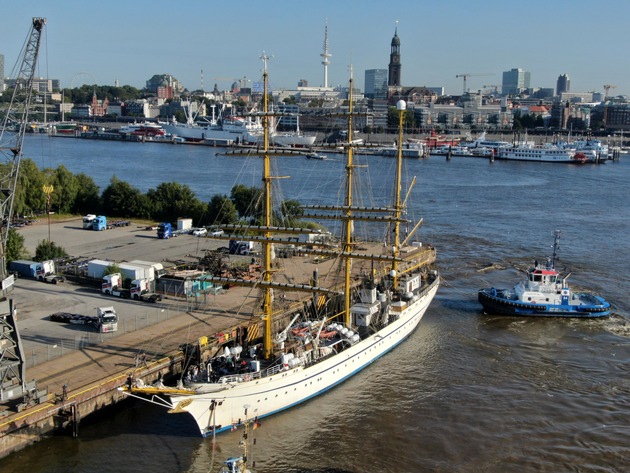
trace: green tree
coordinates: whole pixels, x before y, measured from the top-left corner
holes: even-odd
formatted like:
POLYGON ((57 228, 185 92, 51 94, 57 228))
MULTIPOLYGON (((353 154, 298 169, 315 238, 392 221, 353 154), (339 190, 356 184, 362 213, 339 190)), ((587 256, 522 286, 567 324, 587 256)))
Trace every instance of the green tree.
POLYGON ((234 224, 238 222, 238 212, 235 205, 228 196, 218 194, 213 196, 211 200, 208 204, 208 220, 210 224, 234 224))
MULTIPOLYGON (((388 116, 387 120, 388 128, 394 130, 398 130, 399 126, 400 120, 399 112, 396 107, 388 107, 388 116)), ((412 110, 405 110, 403 113, 403 130, 412 130, 416 128, 417 124, 412 110)))
POLYGON ((182 217, 191 217, 196 224, 201 224, 202 220, 207 217, 207 206, 197 199, 194 193, 189 186, 174 182, 160 184, 156 189, 150 189, 147 193, 147 197, 153 206, 153 219, 161 221, 174 221, 182 217))
POLYGON ((82 215, 90 213, 100 213, 101 209, 101 199, 98 186, 94 182, 92 178, 83 173, 76 175, 76 182, 78 189, 74 202, 72 204, 72 211, 73 213, 82 215))
POLYGON ((53 192, 51 195, 51 209, 56 209, 60 213, 69 213, 73 210, 73 205, 76 199, 79 189, 76 177, 63 165, 58 166, 52 174, 52 179, 51 183, 54 188, 53 192))
POLYGON ((115 263, 112 263, 106 267, 103 273, 104 276, 110 274, 121 273, 121 270, 119 265, 115 263))
POLYGON ((255 187, 250 187, 240 184, 238 184, 232 188, 230 196, 241 218, 246 218, 250 217, 256 219, 260 217, 262 213, 262 189, 255 187))
POLYGON ((56 258, 63 257, 68 255, 66 251, 63 247, 56 245, 53 241, 43 240, 45 241, 40 241, 36 248, 35 261, 43 261, 56 258))
POLYGON ((22 159, 20 165, 20 169, 17 186, 15 192, 14 207, 14 214, 18 215, 31 214, 35 211, 42 211, 46 209, 46 197, 43 191, 43 186, 47 183, 44 172, 43 174, 32 159, 22 159))
POLYGON ((141 214, 146 211, 147 206, 146 197, 136 188, 114 176, 113 176, 108 187, 103 191, 102 200, 102 208, 105 214, 111 216, 127 218, 132 217, 145 217, 141 214))
POLYGON ((521 115, 520 111, 516 111, 516 113, 514 113, 513 120, 513 127, 512 125, 513 130, 515 130, 519 131, 523 129, 523 126, 521 122, 521 115))
POLYGON ((24 236, 19 233, 15 228, 9 227, 7 239, 7 243, 5 251, 6 255, 6 261, 8 262, 27 258, 29 254, 27 249, 24 244, 25 240, 24 236))
POLYGON ((299 201, 291 199, 285 201, 281 204, 280 208, 282 216, 282 221, 284 225, 292 227, 295 226, 299 226, 299 220, 304 212, 302 207, 299 201))

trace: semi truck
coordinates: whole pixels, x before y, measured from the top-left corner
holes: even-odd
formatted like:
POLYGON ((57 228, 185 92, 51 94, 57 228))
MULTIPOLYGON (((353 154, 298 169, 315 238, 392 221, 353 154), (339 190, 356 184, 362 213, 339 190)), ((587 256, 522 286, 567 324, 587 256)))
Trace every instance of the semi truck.
POLYGON ((127 299, 131 298, 131 290, 123 287, 123 279, 120 273, 114 273, 103 276, 102 289, 101 289, 104 294, 127 299))
POLYGON ((66 281, 64 277, 56 274, 55 262, 52 260, 47 260, 40 262, 25 260, 16 260, 9 263, 9 270, 12 271, 17 272, 20 276, 34 278, 44 282, 55 284, 66 281))
POLYGON ((159 223, 158 226, 157 231, 157 235, 158 239, 167 239, 173 236, 172 225, 169 223, 159 223))
POLYGON ((87 214, 87 215, 83 217, 83 229, 90 230, 94 229, 93 228, 93 222, 97 215, 93 214, 87 214))
POLYGON ((64 312, 58 312, 50 315, 50 320, 64 323, 92 325, 98 332, 105 333, 117 331, 118 321, 118 316, 113 306, 108 306, 106 307, 97 307, 97 316, 89 316, 64 312))
POLYGON ((137 279, 131 280, 129 289, 123 287, 124 283, 123 275, 119 273, 112 273, 103 277, 102 289, 102 293, 123 298, 131 298, 142 301, 154 303, 162 300, 162 295, 149 291, 149 282, 145 279, 137 279))
POLYGON ((100 231, 108 229, 107 228, 107 220, 106 216, 100 215, 101 216, 96 216, 93 220, 92 225, 92 229, 96 231, 100 231))

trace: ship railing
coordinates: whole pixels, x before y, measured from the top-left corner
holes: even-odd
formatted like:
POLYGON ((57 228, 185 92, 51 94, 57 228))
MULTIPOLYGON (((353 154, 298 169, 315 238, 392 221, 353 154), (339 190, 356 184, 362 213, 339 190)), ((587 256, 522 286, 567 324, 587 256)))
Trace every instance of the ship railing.
POLYGON ((264 371, 264 375, 261 375, 261 377, 267 377, 272 376, 285 369, 283 365, 279 364, 278 364, 271 367, 264 371))
POLYGON ((236 384, 248 381, 262 377, 261 372, 245 372, 247 373, 242 373, 234 375, 228 375, 220 377, 218 382, 221 384, 236 384))
POLYGON ((263 371, 241 373, 237 374, 226 375, 219 378, 218 383, 223 384, 237 384, 243 382, 249 381, 253 379, 259 379, 263 377, 267 377, 272 376, 285 369, 282 365, 275 365, 263 371))

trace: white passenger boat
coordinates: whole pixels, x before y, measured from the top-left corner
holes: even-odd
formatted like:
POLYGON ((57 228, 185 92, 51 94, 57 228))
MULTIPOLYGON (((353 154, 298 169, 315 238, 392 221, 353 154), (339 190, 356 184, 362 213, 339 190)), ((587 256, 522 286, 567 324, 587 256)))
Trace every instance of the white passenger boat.
MULTIPOLYGON (((232 238, 259 241, 262 246, 262 277, 255 281, 215 277, 210 279, 221 284, 235 284, 256 287, 261 290, 261 298, 246 329, 247 337, 226 338, 213 357, 185 370, 189 374, 177 388, 134 388, 132 392, 156 395, 172 412, 184 412, 191 415, 203 436, 234 428, 243 421, 243 407, 248 405, 259 419, 284 410, 321 394, 361 371, 410 336, 426 312, 440 285, 440 278, 434 266, 436 253, 432 245, 412 241, 420 222, 403 234, 402 224, 407 222, 404 208, 412 189, 403 189, 403 148, 399 145, 393 184, 393 204, 385 207, 365 207, 355 202, 353 145, 346 145, 345 182, 345 200, 338 206, 316 205, 303 207, 315 213, 302 215, 304 219, 337 218, 342 233, 337 247, 321 241, 305 243, 300 253, 336 259, 341 267, 332 272, 341 276, 332 284, 319 284, 320 278, 314 275, 310 284, 288 283, 272 280, 278 262, 273 262, 273 245, 284 241, 281 234, 312 233, 310 229, 275 227, 277 219, 271 205, 270 186, 265 186, 265 208, 261 227, 243 226, 224 226, 232 238), (362 244, 353 230, 357 221, 378 222, 389 227, 386 245, 381 241, 374 245, 362 244), (283 300, 278 294, 294 291, 311 294, 296 308, 278 312, 275 302, 283 300), (353 261, 362 260, 369 270, 353 269, 353 261), (371 254, 365 248, 374 248, 371 254)), ((263 183, 274 181, 270 159, 278 152, 270 150, 267 136, 260 153, 263 160, 263 183)), ((402 143, 402 125, 406 106, 404 100, 398 103, 400 126, 398 143, 402 143)), ((348 130, 352 130, 353 101, 349 99, 348 130)), ((267 91, 267 56, 262 56, 265 62, 263 85, 267 91)), ((263 114, 268 112, 267 102, 264 98, 263 114)), ((347 143, 352 143, 353 137, 350 131, 347 143)), ((353 97, 351 78, 349 97, 353 97)))
POLYGON ((504 148, 500 148, 495 158, 505 160, 564 163, 581 164, 593 161, 593 156, 576 150, 575 148, 569 148, 553 145, 543 145, 541 146, 527 145, 504 148))

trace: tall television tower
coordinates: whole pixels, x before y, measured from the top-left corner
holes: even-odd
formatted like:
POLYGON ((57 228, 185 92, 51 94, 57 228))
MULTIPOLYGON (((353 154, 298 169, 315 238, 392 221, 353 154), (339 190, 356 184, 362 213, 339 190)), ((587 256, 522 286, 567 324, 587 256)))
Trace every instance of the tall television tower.
POLYGON ((330 63, 329 59, 332 55, 328 51, 328 37, 327 20, 326 18, 325 31, 325 36, 323 48, 323 53, 319 55, 323 58, 321 65, 324 65, 324 88, 328 88, 328 66, 330 63))

